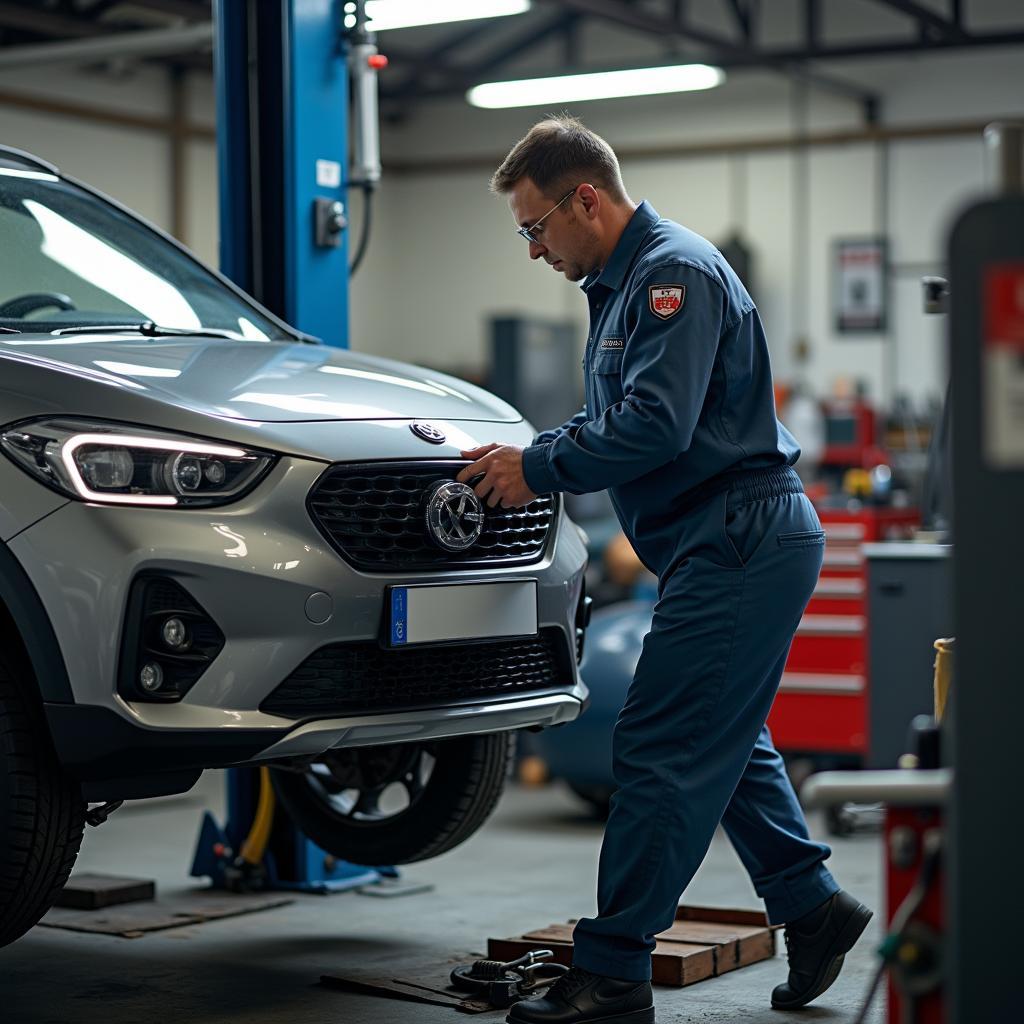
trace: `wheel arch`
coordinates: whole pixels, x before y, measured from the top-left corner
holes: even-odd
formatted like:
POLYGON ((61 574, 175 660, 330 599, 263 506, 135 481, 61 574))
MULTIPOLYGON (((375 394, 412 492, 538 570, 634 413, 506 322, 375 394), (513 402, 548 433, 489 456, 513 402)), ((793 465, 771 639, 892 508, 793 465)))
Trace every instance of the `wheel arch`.
POLYGON ((74 698, 64 659, 53 628, 39 595, 21 564, 5 543, 0 543, 0 642, 21 654, 32 670, 37 684, 39 697, 42 702, 73 704, 74 698))

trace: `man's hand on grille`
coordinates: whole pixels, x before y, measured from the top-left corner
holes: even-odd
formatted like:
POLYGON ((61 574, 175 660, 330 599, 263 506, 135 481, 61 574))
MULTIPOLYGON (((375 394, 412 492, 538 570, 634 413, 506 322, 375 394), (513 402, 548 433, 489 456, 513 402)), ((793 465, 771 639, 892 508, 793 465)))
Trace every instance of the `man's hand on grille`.
POLYGON ((457 481, 468 483, 475 478, 480 477, 473 485, 477 495, 491 507, 522 507, 535 500, 537 496, 527 486, 523 472, 523 448, 512 445, 500 445, 492 443, 462 452, 462 457, 475 460, 458 474, 457 481))

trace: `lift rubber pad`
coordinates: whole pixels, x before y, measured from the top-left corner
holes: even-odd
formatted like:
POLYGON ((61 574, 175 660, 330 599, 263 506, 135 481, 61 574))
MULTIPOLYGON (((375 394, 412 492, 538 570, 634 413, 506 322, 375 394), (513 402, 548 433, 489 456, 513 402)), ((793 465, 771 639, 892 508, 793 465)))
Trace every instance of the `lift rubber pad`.
POLYGON ((132 938, 142 938, 146 933, 199 924, 221 919, 273 909, 293 903, 293 898, 258 894, 234 894, 217 891, 200 890, 166 898, 157 901, 130 904, 100 911, 52 908, 40 922, 38 926, 132 938))

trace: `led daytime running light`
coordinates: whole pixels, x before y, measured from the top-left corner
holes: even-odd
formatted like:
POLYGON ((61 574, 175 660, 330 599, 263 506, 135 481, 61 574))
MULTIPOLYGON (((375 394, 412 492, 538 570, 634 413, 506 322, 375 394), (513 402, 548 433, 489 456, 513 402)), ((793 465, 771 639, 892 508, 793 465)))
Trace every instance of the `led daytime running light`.
POLYGON ((61 457, 69 476, 80 496, 85 499, 109 504, 113 503, 139 505, 174 506, 180 503, 176 497, 168 495, 123 495, 94 491, 86 485, 74 457, 75 451, 86 445, 96 445, 146 449, 218 456, 226 458, 244 458, 248 453, 240 449, 192 442, 173 444, 153 438, 119 434, 88 433, 72 435, 62 446, 61 457))

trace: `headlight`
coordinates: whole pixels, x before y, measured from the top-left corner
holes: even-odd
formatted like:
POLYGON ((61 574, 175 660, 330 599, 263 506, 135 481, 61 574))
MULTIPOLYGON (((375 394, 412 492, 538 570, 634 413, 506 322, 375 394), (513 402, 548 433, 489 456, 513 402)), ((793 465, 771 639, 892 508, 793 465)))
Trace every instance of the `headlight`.
POLYGON ((0 434, 0 449, 18 465, 49 487, 76 499, 108 504, 194 507, 226 504, 240 497, 254 487, 276 460, 271 454, 201 440, 141 430, 125 425, 66 419, 45 419, 16 424, 0 434))

